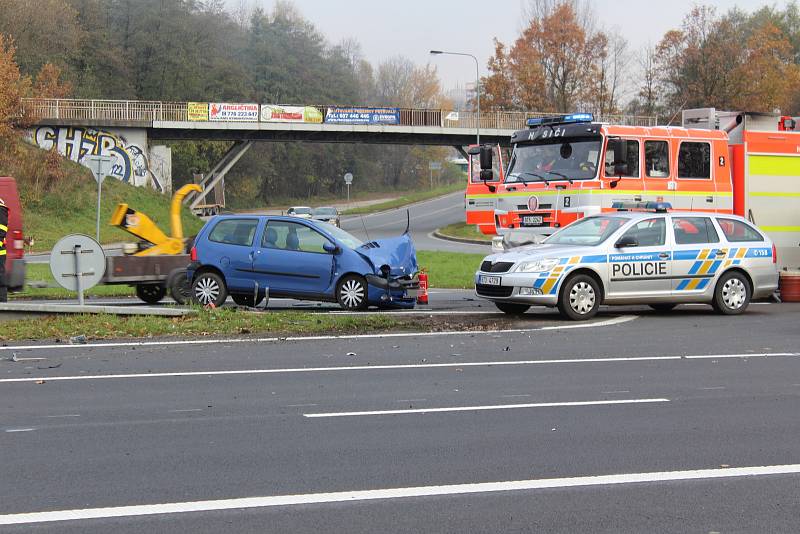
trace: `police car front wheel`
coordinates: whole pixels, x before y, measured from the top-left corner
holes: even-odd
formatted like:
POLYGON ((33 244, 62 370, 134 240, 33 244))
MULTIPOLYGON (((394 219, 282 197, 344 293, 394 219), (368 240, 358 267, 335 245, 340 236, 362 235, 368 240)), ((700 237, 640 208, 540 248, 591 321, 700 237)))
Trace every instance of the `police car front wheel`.
POLYGON ((591 276, 580 274, 570 278, 563 284, 558 301, 558 306, 559 310, 564 317, 574 320, 586 320, 592 318, 597 312, 599 308, 601 299, 601 293, 597 283, 591 276))
POLYGON ((712 303, 714 310, 721 314, 732 315, 743 313, 748 306, 751 298, 751 291, 749 281, 741 272, 733 271, 722 275, 716 286, 712 303))

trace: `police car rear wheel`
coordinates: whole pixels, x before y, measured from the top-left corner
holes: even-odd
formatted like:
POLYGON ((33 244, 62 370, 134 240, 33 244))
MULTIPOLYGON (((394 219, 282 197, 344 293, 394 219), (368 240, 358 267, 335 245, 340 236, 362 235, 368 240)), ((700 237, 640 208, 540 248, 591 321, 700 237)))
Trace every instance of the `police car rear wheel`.
POLYGON ((720 279, 716 286, 712 306, 718 313, 729 315, 733 315, 743 313, 749 305, 751 294, 749 282, 743 274, 734 271, 724 274, 720 279))
POLYGON ((564 317, 574 320, 586 320, 591 318, 597 313, 600 303, 600 292, 596 281, 588 275, 577 275, 567 280, 562 287, 559 299, 558 306, 559 310, 564 317))
POLYGON ((495 302, 495 304, 498 309, 506 314, 513 315, 521 315, 525 313, 530 307, 529 305, 510 303, 495 302))

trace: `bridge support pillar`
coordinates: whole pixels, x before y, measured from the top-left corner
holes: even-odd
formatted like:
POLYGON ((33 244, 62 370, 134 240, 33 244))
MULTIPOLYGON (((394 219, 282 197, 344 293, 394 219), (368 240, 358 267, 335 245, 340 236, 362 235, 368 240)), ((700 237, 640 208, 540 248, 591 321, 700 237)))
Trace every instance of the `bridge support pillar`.
POLYGON ((194 209, 201 204, 206 203, 206 197, 224 178, 229 171, 250 148, 253 144, 253 141, 236 141, 220 160, 202 180, 199 185, 203 188, 202 192, 197 194, 192 200, 190 204, 190 209, 194 209))

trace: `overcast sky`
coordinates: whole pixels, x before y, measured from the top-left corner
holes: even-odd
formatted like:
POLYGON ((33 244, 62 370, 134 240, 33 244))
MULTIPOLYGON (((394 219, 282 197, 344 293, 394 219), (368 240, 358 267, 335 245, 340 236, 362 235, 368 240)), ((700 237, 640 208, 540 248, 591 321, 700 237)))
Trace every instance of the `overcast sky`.
MULTIPOLYGON (((474 62, 469 58, 446 56, 430 57, 429 50, 438 49, 469 53, 477 56, 483 76, 488 58, 493 54, 493 38, 497 37, 507 45, 514 42, 522 26, 521 17, 526 0, 359 0, 294 0, 294 4, 333 44, 351 36, 361 43, 365 57, 375 64, 394 55, 403 55, 420 64, 430 62, 438 68, 444 90, 475 79, 474 62)), ((665 32, 679 26, 685 14, 698 2, 693 0, 590 0, 601 25, 621 31, 628 40, 631 49, 637 50, 649 43, 655 45, 665 32)), ((735 6, 749 12, 766 5, 783 7, 787 1, 766 2, 762 0, 705 0, 704 4, 715 6, 721 13, 735 6)), ((275 0, 228 0, 230 6, 238 6, 242 1, 247 5, 272 9, 275 0)))

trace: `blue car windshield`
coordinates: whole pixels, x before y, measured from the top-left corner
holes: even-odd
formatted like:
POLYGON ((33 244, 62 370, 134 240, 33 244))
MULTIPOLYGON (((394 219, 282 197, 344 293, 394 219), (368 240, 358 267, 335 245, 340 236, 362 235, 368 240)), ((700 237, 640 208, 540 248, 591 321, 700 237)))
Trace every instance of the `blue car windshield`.
POLYGON ((626 223, 629 219, 620 217, 602 216, 595 216, 579 220, 567 226, 548 237, 543 242, 547 244, 593 246, 601 244, 626 223))
POLYGON ((363 242, 354 236, 343 230, 332 225, 325 225, 324 229, 336 239, 348 247, 354 249, 362 245, 363 242))

